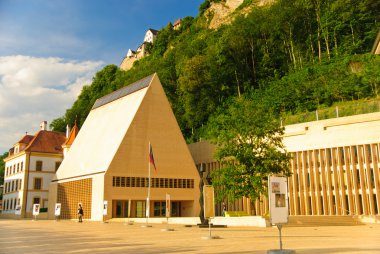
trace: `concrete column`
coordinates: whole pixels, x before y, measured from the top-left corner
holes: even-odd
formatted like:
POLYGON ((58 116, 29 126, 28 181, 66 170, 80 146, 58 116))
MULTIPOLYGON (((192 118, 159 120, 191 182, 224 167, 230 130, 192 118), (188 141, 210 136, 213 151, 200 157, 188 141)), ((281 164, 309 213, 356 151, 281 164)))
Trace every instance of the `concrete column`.
POLYGON ((338 164, 338 172, 339 186, 341 198, 341 213, 339 214, 346 215, 348 210, 346 199, 346 194, 347 196, 346 189, 346 184, 344 180, 344 168, 345 160, 343 159, 345 156, 345 151, 343 147, 339 148, 338 148, 337 152, 338 164))
MULTIPOLYGON (((293 177, 291 176, 289 177, 288 178, 288 190, 289 196, 288 194, 289 202, 289 215, 295 215, 294 206, 294 199, 293 194, 294 196, 293 185, 293 177)), ((291 159, 291 164, 290 164, 292 175, 294 171, 294 163, 293 159, 291 159)))
POLYGON ((303 172, 304 162, 302 158, 302 151, 297 153, 297 160, 299 181, 299 185, 300 189, 299 188, 300 206, 300 215, 305 215, 305 194, 304 196, 305 189, 303 177, 303 172))
POLYGON ((322 209, 321 196, 321 192, 320 183, 321 185, 320 178, 320 169, 319 154, 319 150, 314 150, 313 153, 314 171, 314 186, 315 190, 316 208, 316 215, 322 215, 323 213, 322 209))
POLYGON ((310 214, 311 207, 310 209, 309 194, 309 175, 308 177, 309 172, 308 169, 309 165, 307 156, 308 151, 303 151, 302 154, 302 165, 303 171, 302 169, 303 174, 303 178, 304 194, 305 211, 305 215, 310 215, 311 213, 310 214))
POLYGON ((297 170, 298 166, 297 153, 293 153, 292 173, 293 173, 291 177, 292 178, 293 186, 293 195, 292 197, 293 201, 294 211, 293 215, 300 215, 300 208, 298 200, 299 191, 298 190, 299 185, 298 184, 298 172, 297 170))
POLYGON ((369 215, 368 202, 367 194, 367 190, 365 182, 366 176, 365 178, 364 167, 364 157, 363 159, 364 151, 364 147, 363 145, 359 145, 358 148, 358 162, 359 166, 360 182, 361 196, 362 200, 363 212, 364 215, 369 215))
POLYGON ((353 184, 354 188, 355 206, 355 214, 358 215, 362 214, 362 208, 360 204, 359 195, 359 184, 358 180, 357 159, 356 153, 357 151, 357 147, 355 146, 351 146, 351 162, 352 168, 353 184))
POLYGON ((371 154, 373 153, 368 149, 372 149, 370 145, 366 145, 362 148, 364 148, 364 155, 366 179, 367 184, 368 196, 369 213, 370 215, 374 215, 376 214, 375 209, 375 203, 373 197, 374 192, 373 191, 373 187, 371 173, 371 164, 373 160, 371 154))
POLYGON ((377 215, 380 215, 380 182, 379 163, 379 153, 378 144, 373 144, 371 145, 372 149, 373 165, 375 184, 376 201, 378 212, 377 210, 377 215))
POLYGON ((344 159, 345 161, 345 172, 347 188, 348 202, 348 207, 349 213, 350 215, 355 214, 354 200, 353 191, 352 177, 351 170, 352 165, 350 162, 350 147, 344 147, 344 151, 345 155, 344 159))
POLYGON ((315 174, 314 152, 315 151, 312 150, 308 151, 308 163, 309 167, 310 185, 310 189, 311 207, 311 213, 312 215, 316 215, 317 214, 316 203, 316 194, 315 187, 314 172, 315 174))
POLYGON ((338 151, 336 151, 340 148, 331 148, 332 152, 332 160, 333 178, 334 191, 335 201, 335 213, 336 215, 340 215, 343 214, 341 202, 340 191, 337 168, 337 155, 338 151))
POLYGON ((332 169, 331 171, 332 162, 330 157, 331 155, 331 150, 329 149, 324 150, 326 151, 325 157, 326 159, 326 178, 328 197, 328 207, 329 215, 333 215, 335 214, 334 211, 333 194, 332 187, 332 169))
POLYGON ((320 155, 321 171, 320 170, 321 176, 322 189, 323 201, 323 215, 328 215, 328 200, 327 195, 326 176, 326 154, 325 149, 321 149, 320 151, 320 155))

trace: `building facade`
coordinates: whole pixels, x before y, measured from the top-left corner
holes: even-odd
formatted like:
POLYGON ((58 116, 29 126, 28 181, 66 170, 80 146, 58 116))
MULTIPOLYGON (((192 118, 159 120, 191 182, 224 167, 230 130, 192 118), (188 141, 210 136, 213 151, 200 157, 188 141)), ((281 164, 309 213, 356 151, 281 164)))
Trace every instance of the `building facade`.
MULTIPOLYGON (((286 126, 283 142, 292 156, 291 167, 292 176, 288 178, 288 187, 290 215, 380 215, 380 188, 379 155, 380 136, 377 132, 380 128, 380 113, 367 114, 317 121, 286 126)), ((220 167, 219 163, 212 159, 215 147, 205 142, 188 145, 199 170, 202 170, 205 180, 211 171, 220 167)), ((260 200, 252 202, 248 199, 244 198, 235 202, 227 204, 227 210, 244 211, 251 215, 264 215, 268 213, 268 202, 264 195, 260 200)), ((217 210, 220 215, 221 211, 219 203, 217 210)))
POLYGON ((120 69, 124 70, 128 70, 132 68, 134 62, 146 56, 148 53, 146 49, 147 48, 147 44, 153 44, 155 39, 156 39, 158 32, 157 30, 153 29, 148 29, 145 34, 143 43, 135 50, 133 50, 129 49, 126 56, 125 56, 120 65, 120 69))
POLYGON ((65 142, 66 138, 64 133, 49 131, 47 129, 47 123, 46 121, 41 124, 41 130, 34 135, 26 135, 10 149, 8 157, 4 159, 5 163, 5 171, 3 195, 3 204, 2 217, 15 217, 16 210, 21 218, 32 217, 32 210, 33 204, 39 204, 43 211, 47 209, 48 205, 48 192, 49 184, 63 159, 63 153, 61 145, 65 142))
POLYGON ((84 210, 84 218, 97 221, 105 219, 135 217, 139 218, 146 217, 146 208, 149 203, 149 217, 165 217, 166 202, 166 194, 170 194, 171 216, 176 217, 198 217, 200 212, 199 195, 199 175, 166 96, 157 75, 154 74, 101 98, 96 101, 52 182, 49 191, 49 218, 54 218, 54 203, 61 203, 61 219, 77 219, 77 204, 81 203, 84 210), (153 147, 156 169, 152 167, 149 174, 149 142, 153 147), (150 183, 150 199, 147 201, 149 181, 150 183), (104 202, 107 202, 106 215, 104 215, 104 202))

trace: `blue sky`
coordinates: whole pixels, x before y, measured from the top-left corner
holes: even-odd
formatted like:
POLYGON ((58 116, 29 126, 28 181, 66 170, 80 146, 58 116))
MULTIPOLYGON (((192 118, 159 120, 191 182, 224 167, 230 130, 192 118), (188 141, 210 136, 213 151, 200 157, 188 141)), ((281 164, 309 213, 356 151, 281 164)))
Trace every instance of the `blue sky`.
POLYGON ((46 120, 50 123, 54 119, 63 115, 66 109, 72 105, 84 85, 88 85, 96 72, 106 65, 111 64, 119 65, 129 48, 136 49, 142 42, 147 29, 152 28, 159 30, 179 18, 197 15, 199 6, 205 0, 43 0, 0 0, 0 153, 5 152, 27 132, 33 134, 38 131, 39 123, 46 120))
POLYGON ((97 0, 0 0, 0 55, 26 55, 40 57, 58 56, 66 59, 83 60, 100 60, 108 64, 119 64, 128 48, 136 48, 141 42, 147 29, 153 28, 158 30, 179 18, 198 15, 198 6, 205 0, 97 0))

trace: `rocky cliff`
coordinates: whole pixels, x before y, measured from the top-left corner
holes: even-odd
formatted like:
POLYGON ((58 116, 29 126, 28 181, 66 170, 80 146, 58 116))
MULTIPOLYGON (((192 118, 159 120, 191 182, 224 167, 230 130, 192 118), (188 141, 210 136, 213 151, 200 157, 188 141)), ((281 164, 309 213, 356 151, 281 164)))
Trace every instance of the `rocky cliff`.
MULTIPOLYGON (((208 10, 205 12, 205 16, 209 19, 209 29, 216 29, 223 24, 229 24, 233 19, 235 15, 235 11, 242 3, 243 5, 244 0, 227 0, 224 2, 212 3, 208 10)), ((258 6, 262 6, 270 4, 276 0, 253 0, 252 3, 239 10, 239 13, 248 13, 253 7, 258 6)))

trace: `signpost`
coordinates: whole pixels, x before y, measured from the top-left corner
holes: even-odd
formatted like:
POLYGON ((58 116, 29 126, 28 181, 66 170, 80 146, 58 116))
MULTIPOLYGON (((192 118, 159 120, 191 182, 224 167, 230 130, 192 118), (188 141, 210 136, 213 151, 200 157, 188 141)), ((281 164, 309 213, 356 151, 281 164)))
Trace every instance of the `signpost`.
POLYGON ((171 207, 170 194, 166 194, 166 198, 165 213, 166 218, 167 222, 167 226, 166 229, 162 229, 161 231, 174 231, 174 229, 170 228, 169 227, 169 218, 171 215, 171 207))
POLYGON ((269 199, 270 219, 271 223, 276 225, 279 231, 280 250, 270 250, 267 252, 268 254, 277 253, 295 253, 295 250, 284 250, 282 247, 282 225, 288 223, 288 217, 289 211, 288 204, 287 177, 278 177, 270 176, 269 178, 268 193, 269 199))
POLYGON ((107 215, 108 209, 108 201, 106 200, 104 200, 103 205, 103 223, 105 223, 105 216, 107 215))
POLYGON ((33 204, 33 212, 34 220, 37 220, 37 216, 39 215, 40 208, 40 204, 33 204))
POLYGON ((21 205, 16 205, 15 210, 15 215, 21 215, 21 205))
POLYGON ((205 185, 203 186, 204 210, 204 219, 205 217, 208 221, 209 225, 209 236, 205 237, 202 237, 202 239, 217 239, 221 237, 211 235, 211 219, 215 217, 215 213, 214 196, 214 189, 212 185, 205 185))
POLYGON ((61 203, 56 203, 55 206, 55 219, 56 221, 59 220, 59 217, 61 213, 61 203))

